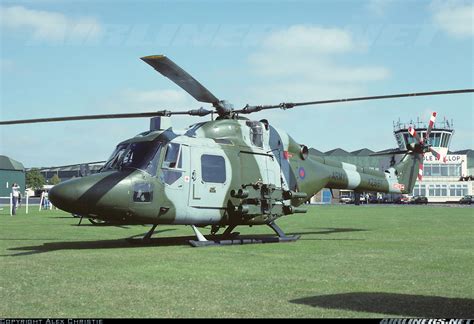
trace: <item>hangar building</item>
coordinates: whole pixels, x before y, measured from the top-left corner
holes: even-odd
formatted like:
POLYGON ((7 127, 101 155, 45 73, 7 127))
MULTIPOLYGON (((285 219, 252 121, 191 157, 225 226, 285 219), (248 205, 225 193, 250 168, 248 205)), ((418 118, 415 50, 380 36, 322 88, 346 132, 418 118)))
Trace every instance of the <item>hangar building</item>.
MULTIPOLYGON (((81 172, 82 172, 80 163, 75 165, 73 165, 58 167, 39 168, 40 172, 44 177, 48 183, 53 176, 57 175, 60 179, 62 181, 68 180, 72 178, 81 177, 81 172)), ((99 172, 100 168, 103 166, 104 162, 93 162, 88 164, 89 171, 91 174, 99 172)))
POLYGON ((17 183, 19 185, 22 192, 26 189, 25 186, 25 169, 23 164, 4 155, 0 155, 0 197, 9 197, 10 193, 12 192, 11 189, 13 183, 17 183))

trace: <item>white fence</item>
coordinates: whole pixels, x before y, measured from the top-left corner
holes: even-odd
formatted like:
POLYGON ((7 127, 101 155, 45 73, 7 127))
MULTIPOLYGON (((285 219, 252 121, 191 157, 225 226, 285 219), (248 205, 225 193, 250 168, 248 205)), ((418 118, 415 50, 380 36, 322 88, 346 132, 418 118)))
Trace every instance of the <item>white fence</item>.
MULTIPOLYGON (((13 196, 11 192, 10 195, 6 197, 0 197, 0 199, 9 199, 9 210, 11 216, 13 212, 13 196)), ((25 192, 23 196, 25 200, 26 212, 26 214, 28 214, 29 204, 29 198, 26 192, 25 192)), ((4 208, 0 208, 0 210, 2 209, 4 208)))
MULTIPOLYGON (((39 211, 45 209, 52 210, 54 206, 51 203, 48 198, 48 194, 42 193, 40 197, 39 204, 38 202, 38 198, 34 197, 30 198, 26 192, 22 196, 22 202, 20 206, 26 206, 26 214, 28 214, 29 209, 30 205, 32 206, 39 205, 39 211)), ((10 215, 12 215, 13 209, 13 198, 11 192, 10 195, 5 197, 0 197, 0 210, 5 209, 8 205, 10 215)))

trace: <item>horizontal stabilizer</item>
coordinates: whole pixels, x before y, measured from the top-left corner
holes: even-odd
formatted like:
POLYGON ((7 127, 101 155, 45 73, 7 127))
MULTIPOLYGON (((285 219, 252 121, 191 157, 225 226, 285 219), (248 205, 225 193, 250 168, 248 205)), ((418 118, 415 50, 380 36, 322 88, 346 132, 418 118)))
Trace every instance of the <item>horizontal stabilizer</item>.
POLYGON ((378 152, 372 153, 368 155, 371 156, 377 156, 388 155, 401 154, 405 154, 409 152, 408 150, 401 150, 395 149, 397 150, 389 150, 378 152))

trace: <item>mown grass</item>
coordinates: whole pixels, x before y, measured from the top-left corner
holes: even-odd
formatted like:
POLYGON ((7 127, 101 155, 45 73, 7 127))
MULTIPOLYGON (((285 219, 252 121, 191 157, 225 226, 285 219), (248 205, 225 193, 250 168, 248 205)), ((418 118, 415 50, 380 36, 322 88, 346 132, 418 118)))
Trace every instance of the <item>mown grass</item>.
MULTIPOLYGON (((85 220, 81 226, 76 226, 78 220, 60 211, 31 211, 27 216, 22 209, 16 217, 9 217, 5 208, 0 215, 0 317, 384 317, 474 317, 473 242, 474 208, 367 206, 311 206, 308 213, 282 218, 277 223, 288 233, 300 233, 302 239, 291 243, 192 248, 184 240, 156 240, 148 246, 127 243, 125 238, 144 233, 149 229, 144 226, 110 227, 92 226, 85 220)), ((180 237, 193 235, 189 226, 160 226, 154 237, 180 237)), ((238 229, 242 234, 273 233, 263 225, 238 229)))

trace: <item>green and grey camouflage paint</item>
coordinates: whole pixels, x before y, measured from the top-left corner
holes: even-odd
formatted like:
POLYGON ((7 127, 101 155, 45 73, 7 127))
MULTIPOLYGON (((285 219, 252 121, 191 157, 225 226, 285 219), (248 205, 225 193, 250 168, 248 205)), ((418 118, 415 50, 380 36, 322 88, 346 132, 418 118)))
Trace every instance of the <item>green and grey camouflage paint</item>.
POLYGON ((142 170, 112 170, 62 183, 54 187, 50 193, 51 202, 59 208, 72 213, 122 224, 161 224, 216 225, 222 227, 230 225, 248 225, 267 224, 282 216, 303 211, 298 207, 323 188, 352 189, 358 192, 408 193, 412 191, 417 175, 419 157, 415 154, 408 154, 397 164, 382 172, 350 164, 304 154, 304 146, 299 144, 285 132, 276 129, 264 121, 257 122, 242 118, 229 118, 195 124, 185 131, 177 132, 173 130, 146 132, 119 144, 135 143, 160 140, 164 144, 171 143, 180 144, 182 162, 181 167, 171 170, 164 165, 165 149, 161 150, 156 176, 142 170), (204 154, 222 157, 225 164, 225 181, 216 183, 203 180, 201 158, 204 154), (164 178, 170 171, 178 178, 169 183, 164 178))

